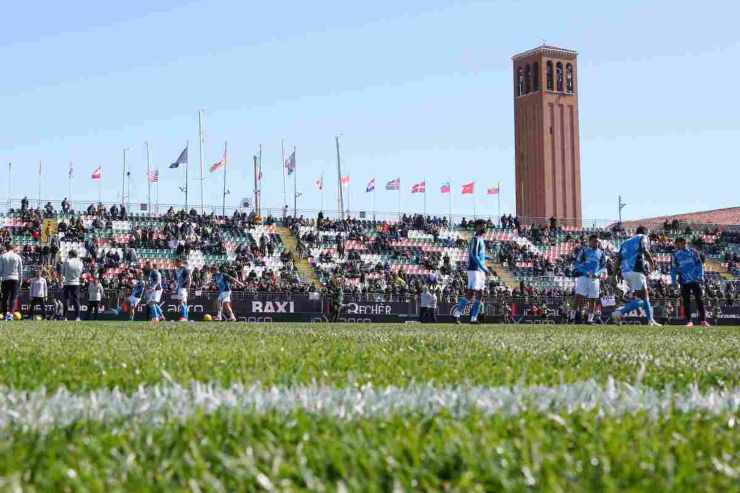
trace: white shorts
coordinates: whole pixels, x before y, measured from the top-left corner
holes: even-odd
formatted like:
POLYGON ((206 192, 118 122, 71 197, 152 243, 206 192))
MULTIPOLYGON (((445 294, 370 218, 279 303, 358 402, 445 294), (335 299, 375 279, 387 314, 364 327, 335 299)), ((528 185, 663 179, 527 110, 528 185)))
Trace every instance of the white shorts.
POLYGON ((176 298, 184 304, 187 304, 188 300, 188 289, 186 288, 178 288, 176 292, 176 298))
POLYGON ((627 284, 630 292, 634 292, 648 289, 647 288, 647 279, 645 274, 637 272, 627 272, 622 274, 623 279, 627 284))
POLYGON ((483 271, 467 271, 468 276, 468 280, 467 289, 472 290, 481 291, 485 289, 486 277, 486 273, 483 271))
POLYGON ((162 294, 162 290, 151 290, 147 292, 147 303, 160 303, 162 294))
POLYGON ((600 281, 596 278, 590 278, 586 276, 581 276, 576 279, 575 290, 576 295, 579 295, 589 299, 598 299, 600 295, 600 281))
POLYGON ((129 301, 129 305, 132 309, 137 307, 140 303, 141 302, 141 298, 138 298, 133 296, 129 296, 128 301, 129 301))
POLYGON ((227 291, 219 294, 218 300, 219 304, 230 303, 231 301, 231 291, 227 291))

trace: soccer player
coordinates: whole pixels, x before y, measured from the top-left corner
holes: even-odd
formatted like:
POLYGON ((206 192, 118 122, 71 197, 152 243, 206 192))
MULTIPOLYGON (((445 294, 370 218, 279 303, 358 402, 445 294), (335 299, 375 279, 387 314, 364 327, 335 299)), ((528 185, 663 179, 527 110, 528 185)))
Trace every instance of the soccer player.
POLYGON ((675 240, 675 250, 672 257, 672 265, 671 274, 673 285, 680 283, 681 294, 686 318, 687 318, 687 327, 693 327, 691 312, 690 299, 692 292, 696 300, 699 321, 703 327, 709 327, 710 325, 706 319, 706 313, 703 298, 703 294, 702 285, 704 281, 704 258, 695 250, 688 247, 685 239, 680 237, 675 240))
POLYGON ((576 303, 577 307, 575 317, 577 323, 582 322, 584 306, 588 312, 588 317, 587 321, 589 324, 593 323, 595 311, 599 300, 600 292, 600 278, 606 271, 606 256, 603 250, 599 246, 598 236, 592 234, 589 238, 588 245, 583 247, 577 255, 575 268, 579 275, 576 281, 575 291, 576 295, 576 303))
POLYGON ((636 235, 623 243, 618 254, 617 275, 621 274, 628 286, 629 290, 633 295, 633 299, 623 307, 619 308, 612 313, 612 317, 615 322, 620 323, 625 314, 641 308, 646 312, 649 326, 661 326, 654 320, 653 308, 650 302, 646 275, 653 264, 653 259, 649 250, 649 239, 647 235, 647 229, 643 226, 639 226, 636 231, 636 235))
POLYGON ((486 256, 485 242, 483 237, 486 231, 486 222, 482 220, 475 221, 475 235, 470 241, 468 247, 468 264, 467 268, 468 280, 466 295, 461 298, 453 311, 453 315, 455 319, 456 323, 460 324, 460 318, 463 313, 468 303, 472 303, 470 324, 478 324, 478 317, 483 308, 483 294, 486 283, 486 274, 490 272, 486 265, 486 260, 491 257, 486 256))
POLYGON ((180 321, 188 321, 189 313, 188 296, 192 281, 191 276, 192 272, 186 262, 184 262, 179 258, 176 262, 176 296, 180 303, 180 321))
POLYGON ((231 321, 237 321, 231 306, 231 282, 240 288, 242 285, 238 280, 225 272, 225 268, 223 267, 219 270, 218 266, 214 265, 211 269, 213 274, 213 279, 219 291, 219 295, 218 299, 219 307, 216 319, 217 320, 221 321, 224 314, 231 321))
POLYGON ((157 268, 157 265, 147 261, 145 265, 145 271, 148 272, 147 285, 147 304, 149 308, 149 317, 152 322, 157 322, 165 319, 160 306, 161 298, 163 289, 162 284, 162 278, 161 274, 157 268))
POLYGON ((130 320, 133 321, 135 317, 136 310, 138 307, 145 293, 146 289, 146 285, 143 279, 143 272, 137 271, 137 279, 133 281, 130 295, 128 300, 129 302, 129 310, 130 320))

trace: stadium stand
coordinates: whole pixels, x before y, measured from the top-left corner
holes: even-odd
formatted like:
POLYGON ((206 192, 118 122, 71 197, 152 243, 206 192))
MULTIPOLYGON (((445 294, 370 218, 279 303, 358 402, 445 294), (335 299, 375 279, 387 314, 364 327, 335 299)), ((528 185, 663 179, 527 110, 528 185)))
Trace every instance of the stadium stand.
MULTIPOLYGON (((19 209, 0 215, 0 242, 18 247, 25 260, 26 280, 41 269, 53 289, 59 286, 59 266, 73 248, 79 253, 86 267, 86 279, 97 275, 106 290, 124 291, 131 285, 136 273, 148 260, 157 264, 167 283, 173 283, 175 259, 186 259, 193 270, 193 282, 197 289, 212 290, 210 266, 221 265, 244 284, 243 293, 326 293, 340 288, 349 299, 403 300, 418 296, 424 286, 430 286, 441 301, 455 302, 465 289, 466 248, 472 223, 464 220, 451 226, 446 218, 405 215, 394 221, 355 219, 335 220, 319 214, 316 219, 286 217, 278 220, 237 212, 227 217, 170 210, 163 214, 128 213, 124 207, 91 206, 79 213, 67 206, 56 211, 50 202, 42 209, 30 209, 27 202, 19 209), (319 283, 300 275, 295 262, 307 260, 319 283), (295 239, 295 247, 287 248, 277 231, 278 224, 295 239), (47 219, 53 219, 59 232, 42 242, 47 219)), ((538 300, 537 304, 557 310, 574 291, 574 258, 590 234, 596 233, 610 258, 608 271, 613 272, 614 257, 623 241, 634 233, 626 224, 604 229, 561 227, 552 219, 548 225, 522 225, 515 217, 503 216, 499 225, 489 222, 485 239, 489 253, 494 259, 486 290, 495 313, 506 313, 517 300, 538 300)), ((709 303, 735 303, 739 286, 740 230, 716 225, 688 225, 675 220, 665 221, 651 232, 650 241, 658 267, 649 280, 656 299, 663 300, 661 310, 676 311, 678 292, 670 284, 670 261, 674 238, 684 236, 709 259, 706 286, 709 303)), ((622 286, 603 282, 603 297, 619 296, 622 286)))

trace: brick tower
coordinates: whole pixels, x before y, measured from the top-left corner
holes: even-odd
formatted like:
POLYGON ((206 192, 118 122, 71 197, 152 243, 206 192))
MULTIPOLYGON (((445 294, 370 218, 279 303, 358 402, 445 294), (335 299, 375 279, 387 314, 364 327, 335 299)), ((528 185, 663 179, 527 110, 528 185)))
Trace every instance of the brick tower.
POLYGON ((561 224, 580 226, 582 218, 581 203, 577 67, 577 52, 545 45, 513 56, 513 78, 514 86, 516 205, 517 215, 526 223, 546 223, 551 216, 557 218, 561 224))

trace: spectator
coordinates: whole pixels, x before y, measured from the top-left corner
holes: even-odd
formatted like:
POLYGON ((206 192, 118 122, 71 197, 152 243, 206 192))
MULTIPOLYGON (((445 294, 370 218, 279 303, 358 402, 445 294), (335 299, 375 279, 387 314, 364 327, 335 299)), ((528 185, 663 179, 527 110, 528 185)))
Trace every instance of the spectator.
POLYGON ((87 307, 88 315, 88 320, 97 320, 98 318, 100 307, 104 293, 103 287, 97 278, 93 275, 88 285, 88 303, 87 307))
POLYGON ((0 285, 2 293, 0 301, 0 313, 5 313, 5 320, 12 320, 14 312, 16 308, 19 290, 22 279, 23 267, 23 262, 21 257, 13 246, 8 244, 5 252, 0 257, 0 278, 2 281, 0 285))
POLYGON ((39 269, 35 278, 31 281, 30 290, 30 296, 31 298, 29 312, 29 318, 33 319, 34 317, 36 307, 40 305, 42 309, 42 316, 45 320, 47 316, 46 302, 48 294, 48 287, 46 279, 44 278, 42 270, 39 269))
POLYGON ((63 280, 63 301, 65 308, 71 303, 74 309, 74 320, 80 321, 80 282, 83 271, 83 264, 79 258, 76 250, 72 249, 68 253, 66 261, 63 263, 61 272, 63 280))
POLYGON ((431 291, 427 284, 423 289, 423 290, 420 296, 420 321, 426 323, 436 323, 437 300, 437 296, 431 291))

